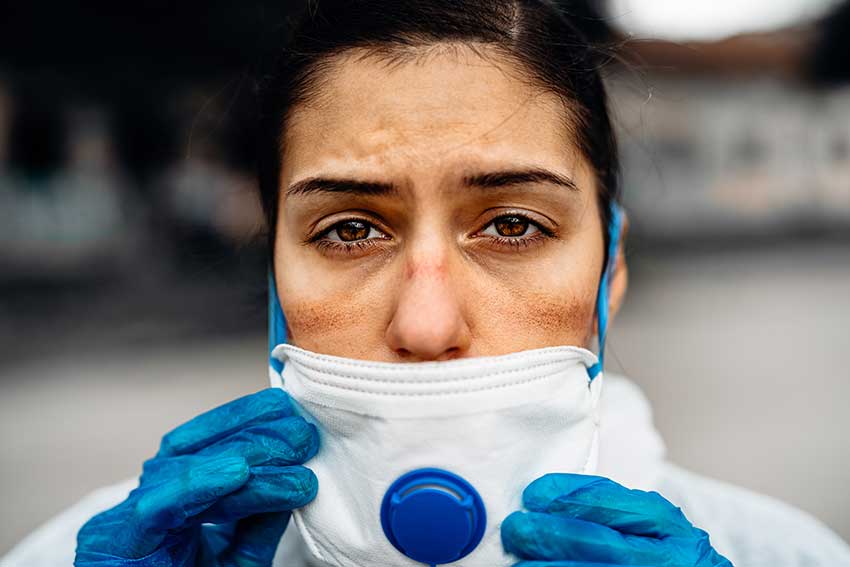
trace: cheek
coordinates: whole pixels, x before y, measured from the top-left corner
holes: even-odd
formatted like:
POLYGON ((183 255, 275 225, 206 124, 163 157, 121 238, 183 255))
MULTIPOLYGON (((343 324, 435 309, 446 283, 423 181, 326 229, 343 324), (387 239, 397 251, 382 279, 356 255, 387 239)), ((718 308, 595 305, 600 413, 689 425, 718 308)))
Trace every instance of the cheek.
POLYGON ((284 310, 291 335, 290 342, 295 345, 308 350, 334 355, 358 358, 364 353, 371 351, 372 347, 366 344, 364 330, 373 327, 374 323, 369 318, 374 316, 374 309, 369 309, 367 305, 352 301, 351 295, 345 296, 329 297, 320 301, 300 300, 296 298, 282 306, 284 310))
POLYGON ((520 324, 527 328, 535 328, 536 332, 546 335, 554 339, 569 340, 577 344, 584 344, 588 328, 592 325, 592 319, 594 311, 593 298, 584 293, 577 293, 573 290, 564 290, 562 294, 554 296, 549 292, 545 293, 527 292, 518 294, 511 316, 520 324))
POLYGON ((375 352, 381 336, 380 331, 384 314, 382 298, 386 296, 380 279, 365 273, 342 273, 326 268, 314 258, 303 257, 293 250, 287 263, 279 260, 278 265, 284 265, 284 271, 277 273, 277 282, 282 308, 287 320, 290 342, 299 347, 328 354, 356 358, 375 352))
POLYGON ((302 340, 305 338, 323 335, 335 329, 340 330, 351 326, 362 325, 366 310, 356 304, 352 304, 350 297, 336 296, 331 296, 318 301, 294 298, 282 305, 284 311, 294 339, 302 340))
POLYGON ((593 319, 595 312, 595 292, 564 286, 561 290, 549 288, 545 290, 516 288, 510 290, 480 291, 476 303, 479 307, 474 318, 477 322, 475 334, 495 353, 510 352, 523 349, 565 345, 588 346, 593 334, 593 319))
POLYGON ((594 333, 594 321, 600 259, 584 251, 593 248, 587 243, 582 242, 553 248, 521 266, 508 266, 488 272, 484 277, 473 278, 477 284, 468 297, 475 309, 470 318, 475 321, 476 335, 484 339, 488 349, 504 352, 526 348, 537 348, 547 346, 570 345, 589 347, 594 333))

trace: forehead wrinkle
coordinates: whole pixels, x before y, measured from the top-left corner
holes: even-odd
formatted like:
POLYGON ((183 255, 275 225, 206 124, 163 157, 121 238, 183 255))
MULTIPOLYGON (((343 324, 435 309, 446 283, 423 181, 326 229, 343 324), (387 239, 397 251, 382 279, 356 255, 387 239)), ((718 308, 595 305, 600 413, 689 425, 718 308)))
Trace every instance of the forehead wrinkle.
POLYGON ((467 55, 463 63, 469 66, 485 66, 496 70, 509 82, 519 82, 530 91, 529 98, 535 99, 541 96, 552 96, 559 100, 559 115, 569 135, 574 135, 576 127, 582 120, 581 114, 571 100, 552 88, 528 69, 523 61, 514 54, 496 44, 472 40, 434 40, 411 38, 413 42, 422 41, 418 44, 389 43, 371 47, 357 47, 346 50, 333 56, 324 69, 326 75, 335 72, 348 61, 367 62, 371 60, 382 63, 387 71, 392 72, 408 64, 423 66, 442 55, 447 55, 459 61, 463 55, 467 55))
MULTIPOLYGON (((379 113, 375 123, 375 117, 363 116, 376 127, 369 128, 348 142, 329 148, 338 161, 349 164, 351 160, 372 162, 383 171, 392 170, 391 163, 396 162, 406 168, 411 164, 419 164, 425 167, 441 166, 448 156, 466 148, 475 149, 476 143, 482 141, 488 146, 508 139, 526 124, 517 116, 531 106, 539 103, 542 108, 557 115, 551 121, 543 119, 550 127, 556 126, 560 132, 555 132, 556 139, 561 139, 564 157, 575 159, 577 153, 572 140, 571 131, 575 126, 569 118, 563 99, 550 90, 537 88, 522 92, 522 98, 493 124, 486 127, 482 133, 478 127, 466 133, 463 128, 452 128, 442 124, 433 124, 426 121, 420 124, 394 124, 392 116, 379 113), (413 138, 419 137, 427 138, 432 134, 447 130, 460 133, 459 140, 444 139, 444 143, 427 144, 413 138)), ((324 84, 333 83, 332 75, 348 60, 359 60, 380 58, 386 55, 362 50, 337 55, 333 64, 324 65, 324 84)), ((461 52, 460 45, 443 45, 429 50, 414 49, 404 56, 403 60, 425 61, 416 57, 434 57, 449 50, 453 55, 461 52)), ((476 52, 479 60, 483 59, 491 67, 515 80, 520 73, 509 64, 509 70, 476 52)), ((346 101, 336 102, 331 91, 338 86, 323 90, 324 103, 342 105, 337 111, 347 113, 346 101)), ((332 133, 325 127, 310 128, 310 136, 320 140, 334 139, 332 133)), ((467 126, 462 117, 454 118, 446 116, 447 120, 460 121, 461 126, 467 126)), ((354 116, 353 121, 363 120, 362 116, 354 116)), ((530 86, 527 77, 523 86, 530 86)))
MULTIPOLYGON (((329 88, 334 82, 334 75, 339 75, 351 70, 350 63, 369 62, 384 63, 382 69, 390 74, 404 67, 406 63, 413 63, 421 67, 442 55, 446 55, 457 63, 470 67, 485 67, 495 70, 506 79, 505 84, 522 84, 522 89, 530 93, 529 98, 534 99, 542 95, 559 96, 548 88, 533 79, 528 72, 523 71, 523 64, 501 49, 482 43, 483 49, 479 49, 475 42, 435 42, 429 44, 412 46, 406 45, 383 45, 372 48, 358 47, 348 49, 326 58, 312 70, 309 96, 305 96, 293 109, 302 106, 319 110, 327 110, 328 105, 336 101, 334 88, 329 88), (461 60, 463 52, 468 56, 461 60)), ((443 81, 438 81, 433 85, 439 88, 443 81)))
POLYGON ((381 69, 391 74, 410 64, 421 67, 442 56, 448 57, 458 63, 471 67, 485 67, 498 71, 509 83, 519 83, 526 89, 538 95, 558 95, 527 72, 524 63, 508 52, 495 45, 479 41, 451 40, 432 41, 427 39, 410 38, 413 42, 422 41, 417 44, 388 43, 370 47, 352 47, 324 58, 310 70, 309 88, 291 109, 301 106, 324 111, 334 100, 333 89, 327 88, 333 81, 333 76, 348 70, 349 63, 372 62, 381 64, 381 69))

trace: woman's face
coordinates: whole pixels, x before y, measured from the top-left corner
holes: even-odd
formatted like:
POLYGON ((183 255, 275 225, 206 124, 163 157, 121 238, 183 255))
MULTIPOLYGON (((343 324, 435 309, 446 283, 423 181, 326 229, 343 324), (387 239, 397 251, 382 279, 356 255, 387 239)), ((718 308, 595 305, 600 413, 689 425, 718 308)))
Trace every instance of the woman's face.
POLYGON ((303 348, 337 356, 395 362, 438 360, 497 354, 554 345, 588 345, 594 333, 595 300, 603 259, 603 235, 593 176, 564 123, 564 110, 559 98, 517 79, 517 69, 506 62, 497 66, 464 48, 455 51, 443 50, 391 67, 374 58, 341 58, 324 76, 320 100, 293 108, 285 133, 275 257, 276 283, 291 342, 303 348))

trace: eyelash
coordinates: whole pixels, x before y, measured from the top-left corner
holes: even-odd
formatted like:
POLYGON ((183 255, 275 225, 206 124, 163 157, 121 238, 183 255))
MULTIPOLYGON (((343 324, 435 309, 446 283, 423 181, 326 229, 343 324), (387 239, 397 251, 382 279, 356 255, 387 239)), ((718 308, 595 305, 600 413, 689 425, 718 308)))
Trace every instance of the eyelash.
MULTIPOLYGON (((366 224, 370 227, 380 231, 372 222, 362 218, 353 217, 338 221, 323 231, 312 237, 308 241, 321 251, 328 252, 340 252, 346 254, 351 254, 367 250, 377 245, 379 240, 385 240, 388 238, 369 238, 361 240, 346 242, 330 240, 325 237, 345 222, 356 221, 366 224)), ((502 217, 514 217, 526 221, 539 231, 528 237, 516 237, 486 236, 493 242, 500 246, 517 250, 528 248, 545 239, 551 238, 555 235, 552 230, 536 222, 526 215, 515 213, 506 213, 493 218, 481 230, 485 230, 502 217)), ((483 238, 481 235, 475 238, 483 238)))
POLYGON ((329 251, 334 252, 339 251, 343 253, 350 254, 372 248, 376 245, 375 240, 373 237, 372 239, 367 239, 345 243, 337 241, 333 241, 322 239, 317 239, 312 243, 321 251, 329 251))
POLYGON ((538 227, 539 232, 529 237, 518 237, 514 238, 506 237, 489 237, 499 245, 510 248, 519 249, 528 248, 538 243, 540 240, 551 237, 538 227))

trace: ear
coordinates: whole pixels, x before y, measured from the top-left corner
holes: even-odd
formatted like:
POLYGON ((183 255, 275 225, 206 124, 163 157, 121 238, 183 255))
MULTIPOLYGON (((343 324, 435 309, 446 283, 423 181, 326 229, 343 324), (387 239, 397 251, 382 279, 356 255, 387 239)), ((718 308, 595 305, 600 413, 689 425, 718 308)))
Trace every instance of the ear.
POLYGON ((622 222, 614 268, 611 277, 609 297, 609 321, 615 317, 619 310, 625 297, 628 285, 628 268, 625 257, 625 245, 629 227, 629 220, 624 210, 622 213, 622 222))

